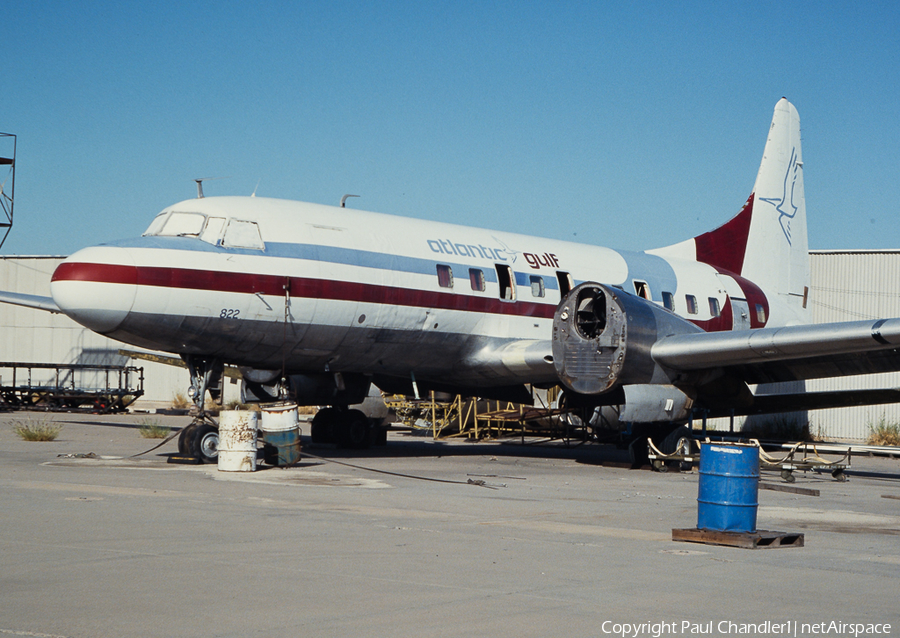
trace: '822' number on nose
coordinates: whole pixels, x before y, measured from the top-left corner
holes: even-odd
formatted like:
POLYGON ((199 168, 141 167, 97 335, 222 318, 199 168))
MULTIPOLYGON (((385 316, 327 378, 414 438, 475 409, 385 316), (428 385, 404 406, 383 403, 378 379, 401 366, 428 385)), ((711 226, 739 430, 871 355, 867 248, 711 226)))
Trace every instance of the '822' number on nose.
POLYGON ((240 309, 222 309, 219 316, 224 319, 235 319, 239 318, 240 309))

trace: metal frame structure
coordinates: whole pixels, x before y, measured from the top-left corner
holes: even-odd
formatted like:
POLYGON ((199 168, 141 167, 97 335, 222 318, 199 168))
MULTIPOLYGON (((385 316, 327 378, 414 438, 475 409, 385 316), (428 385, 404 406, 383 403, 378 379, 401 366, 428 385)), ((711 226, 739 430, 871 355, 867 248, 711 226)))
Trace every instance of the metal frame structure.
POLYGON ((13 213, 14 197, 15 175, 16 135, 7 133, 0 133, 0 166, 9 166, 9 173, 0 182, 0 209, 3 215, 0 219, 0 247, 1 249, 13 226, 13 213), (11 156, 7 157, 8 153, 4 153, 4 148, 11 140, 12 150, 11 156), (6 186, 7 179, 10 183, 6 186))
POLYGON ((143 368, 130 366, 75 364, 32 363, 0 362, 0 409, 55 411, 81 411, 103 413, 122 412, 142 395, 144 382, 143 368), (2 372, 11 371, 11 382, 5 384, 2 372), (53 372, 49 374, 34 373, 41 370, 53 372), (97 382, 97 375, 102 375, 103 383, 97 382))

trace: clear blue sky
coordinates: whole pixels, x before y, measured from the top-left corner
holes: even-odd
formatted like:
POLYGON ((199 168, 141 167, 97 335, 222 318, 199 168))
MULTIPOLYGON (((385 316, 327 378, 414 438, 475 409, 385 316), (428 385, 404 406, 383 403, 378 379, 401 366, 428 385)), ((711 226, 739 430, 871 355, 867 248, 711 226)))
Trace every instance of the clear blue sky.
POLYGON ((786 95, 800 110, 811 249, 900 247, 900 3, 892 2, 406 2, 4 2, 0 19, 0 130, 18 135, 15 225, 2 254, 67 254, 86 245, 140 234, 160 209, 195 195, 194 177, 229 177, 205 184, 206 195, 257 195, 336 204, 344 193, 359 194, 352 207, 634 249, 665 245, 711 229, 736 214, 752 188, 775 102, 786 95))

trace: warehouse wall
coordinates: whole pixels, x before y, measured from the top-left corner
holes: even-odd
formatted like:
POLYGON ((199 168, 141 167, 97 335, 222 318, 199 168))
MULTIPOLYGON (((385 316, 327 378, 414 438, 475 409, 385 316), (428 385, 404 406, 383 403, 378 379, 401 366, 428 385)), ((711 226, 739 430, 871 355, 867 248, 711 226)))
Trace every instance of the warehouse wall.
MULTIPOLYGON (((132 365, 144 368, 144 397, 134 406, 147 408, 170 406, 176 393, 185 393, 190 381, 186 369, 124 357, 117 353, 120 348, 134 349, 119 342, 97 335, 63 315, 0 303, 0 362, 59 363, 84 363, 110 365, 132 365)), ((43 296, 50 296, 50 277, 64 257, 1 257, 0 262, 0 290, 43 296)))
MULTIPOLYGON (((900 250, 884 251, 811 251, 811 285, 809 302, 815 323, 835 322, 900 317, 900 250)), ((883 417, 892 422, 900 422, 900 404, 881 405, 814 411, 809 413, 812 432, 819 430, 828 438, 855 440, 865 440, 869 433, 869 427, 883 417)), ((900 372, 833 379, 812 380, 807 382, 807 390, 816 392, 861 389, 900 388, 900 372)))

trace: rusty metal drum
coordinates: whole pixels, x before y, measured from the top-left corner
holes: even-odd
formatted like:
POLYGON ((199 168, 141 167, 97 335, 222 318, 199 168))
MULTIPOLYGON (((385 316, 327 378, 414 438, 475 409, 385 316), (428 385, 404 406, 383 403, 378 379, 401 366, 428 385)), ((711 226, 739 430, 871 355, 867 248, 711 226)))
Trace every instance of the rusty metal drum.
POLYGON ((258 413, 254 411, 237 410, 223 411, 220 415, 219 430, 218 471, 251 472, 256 470, 258 413))

